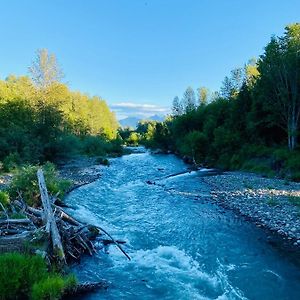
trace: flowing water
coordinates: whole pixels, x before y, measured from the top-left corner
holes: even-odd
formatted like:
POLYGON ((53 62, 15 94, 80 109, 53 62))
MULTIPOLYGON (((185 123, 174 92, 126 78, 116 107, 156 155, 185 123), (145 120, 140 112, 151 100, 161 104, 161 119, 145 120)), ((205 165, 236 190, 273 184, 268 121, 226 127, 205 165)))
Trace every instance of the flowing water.
POLYGON ((101 250, 93 257, 85 257, 80 264, 74 267, 74 271, 82 281, 104 279, 111 282, 109 289, 90 294, 79 299, 235 299, 300 299, 300 270, 290 257, 267 243, 266 233, 232 213, 221 208, 210 202, 209 187, 203 183, 198 173, 194 172, 168 178, 163 178, 168 175, 185 171, 187 166, 173 155, 152 155, 148 153, 140 153, 113 159, 110 167, 103 169, 103 175, 98 181, 73 191, 67 198, 67 203, 75 208, 69 211, 83 221, 102 226, 116 238, 127 242, 123 247, 131 257, 131 262, 113 245, 101 250), (157 183, 147 184, 148 179, 157 183))

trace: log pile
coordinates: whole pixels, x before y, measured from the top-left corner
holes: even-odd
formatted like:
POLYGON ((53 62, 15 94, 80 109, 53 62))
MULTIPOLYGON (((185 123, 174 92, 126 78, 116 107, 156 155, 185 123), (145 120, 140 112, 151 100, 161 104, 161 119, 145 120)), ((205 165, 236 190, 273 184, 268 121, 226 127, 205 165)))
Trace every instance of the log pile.
MULTIPOLYGON (((54 263, 62 269, 69 263, 74 261, 78 261, 83 254, 93 255, 96 251, 94 241, 99 237, 98 241, 100 241, 104 248, 111 244, 115 244, 130 261, 130 256, 120 247, 125 241, 116 240, 106 231, 102 228, 97 226, 82 223, 71 216, 59 205, 60 202, 49 196, 42 170, 38 169, 37 175, 40 192, 42 206, 38 208, 28 206, 22 198, 20 193, 17 200, 15 200, 11 206, 11 210, 18 213, 19 216, 24 216, 20 219, 11 219, 5 208, 1 204, 0 208, 4 213, 5 218, 0 219, 0 253, 17 251, 21 252, 30 250, 33 252, 43 255, 49 264, 54 263), (109 239, 102 238, 105 234, 109 239)), ((78 284, 64 296, 70 296, 89 292, 98 289, 104 289, 108 287, 108 282, 104 281, 88 282, 78 284)))
POLYGON ((124 241, 116 241, 103 229, 97 226, 82 223, 71 216, 61 207, 55 204, 54 199, 49 196, 41 168, 37 173, 38 180, 41 198, 42 207, 38 208, 30 207, 24 202, 20 195, 19 199, 14 201, 14 207, 23 215, 27 218, 15 219, 0 219, 0 252, 17 251, 22 251, 25 245, 36 244, 43 245, 39 247, 38 251, 43 253, 47 257, 50 262, 54 262, 62 267, 75 260, 79 260, 83 254, 93 255, 96 251, 94 244, 96 238, 106 234, 110 239, 100 239, 104 245, 115 244, 129 260, 130 258, 120 245, 124 241))

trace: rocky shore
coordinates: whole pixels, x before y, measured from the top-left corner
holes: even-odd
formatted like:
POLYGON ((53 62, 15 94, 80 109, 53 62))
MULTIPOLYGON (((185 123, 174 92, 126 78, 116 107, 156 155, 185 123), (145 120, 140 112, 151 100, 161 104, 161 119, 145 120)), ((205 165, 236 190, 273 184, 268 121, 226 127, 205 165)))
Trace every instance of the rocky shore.
POLYGON ((212 176, 203 178, 204 182, 211 186, 211 193, 213 201, 225 208, 231 209, 250 220, 254 222, 257 226, 265 228, 280 235, 285 240, 300 249, 300 183, 290 182, 283 180, 266 178, 252 173, 232 172, 227 172, 221 175, 212 176))
POLYGON ((66 161, 62 161, 57 165, 58 167, 59 176, 65 179, 71 180, 72 184, 71 188, 69 192, 79 187, 93 182, 101 177, 101 170, 103 167, 97 162, 95 157, 80 156, 66 161))

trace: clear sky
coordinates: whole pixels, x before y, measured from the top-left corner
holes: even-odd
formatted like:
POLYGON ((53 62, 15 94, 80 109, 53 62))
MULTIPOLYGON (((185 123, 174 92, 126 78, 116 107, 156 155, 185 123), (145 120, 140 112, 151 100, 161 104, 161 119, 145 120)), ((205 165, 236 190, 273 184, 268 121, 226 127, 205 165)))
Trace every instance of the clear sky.
POLYGON ((37 49, 44 48, 55 54, 65 74, 65 80, 72 89, 103 97, 111 106, 119 111, 119 117, 139 112, 153 114, 157 112, 163 113, 176 95, 181 96, 187 86, 197 87, 206 86, 213 90, 218 90, 224 77, 234 68, 242 66, 250 58, 259 56, 272 35, 282 35, 285 25, 290 23, 300 21, 300 0, 214 0, 68 0, 0 0, 0 75, 2 79, 11 74, 21 75, 26 73, 37 49))

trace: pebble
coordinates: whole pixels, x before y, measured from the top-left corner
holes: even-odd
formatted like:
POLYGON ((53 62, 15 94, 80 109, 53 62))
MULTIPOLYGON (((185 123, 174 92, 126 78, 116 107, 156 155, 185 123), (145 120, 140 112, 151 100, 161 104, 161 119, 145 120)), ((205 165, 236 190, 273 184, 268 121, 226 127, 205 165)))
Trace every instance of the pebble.
POLYGON ((258 226, 264 227, 276 232, 282 236, 286 236, 290 240, 300 246, 300 222, 299 207, 290 203, 290 197, 300 197, 300 183, 291 182, 287 186, 285 180, 277 179, 264 178, 256 174, 239 172, 228 172, 221 175, 206 177, 202 178, 204 182, 210 185, 214 196, 214 201, 218 203, 225 208, 231 209, 251 220, 258 226), (268 188, 272 185, 272 189, 268 188))

